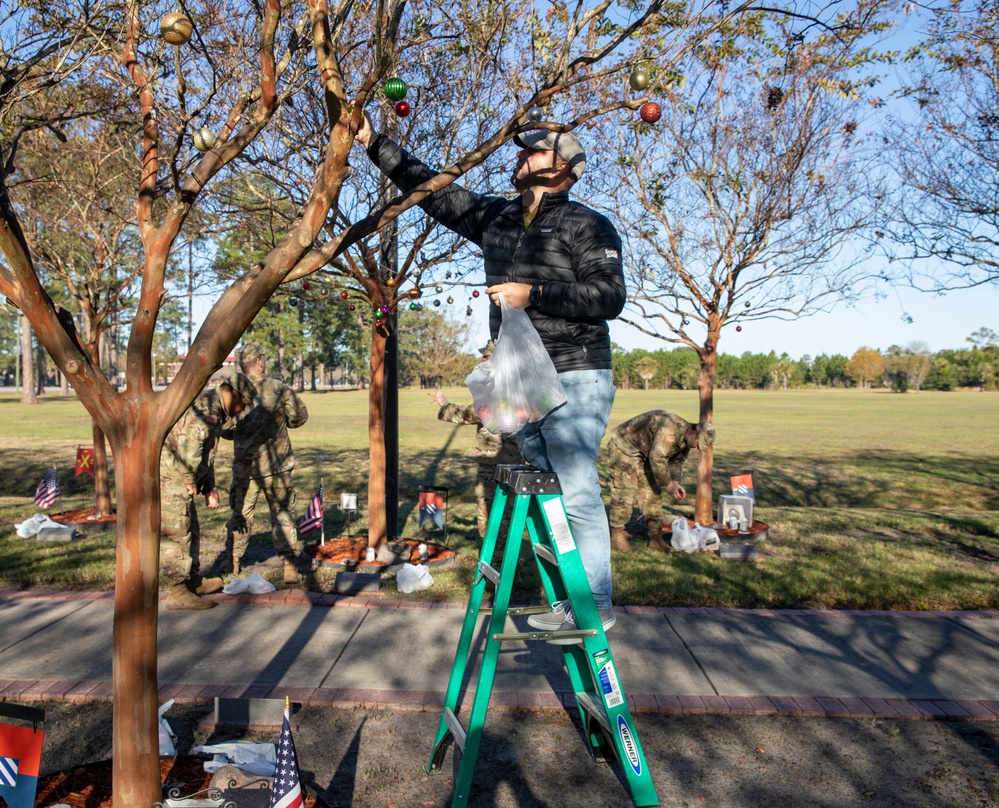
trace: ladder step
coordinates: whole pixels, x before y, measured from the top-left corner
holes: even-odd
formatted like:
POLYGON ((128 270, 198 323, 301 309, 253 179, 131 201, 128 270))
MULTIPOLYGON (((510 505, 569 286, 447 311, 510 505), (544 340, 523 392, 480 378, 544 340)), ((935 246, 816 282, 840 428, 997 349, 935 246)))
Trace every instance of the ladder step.
POLYGON ((584 691, 582 692, 576 692, 575 696, 578 704, 587 714, 591 716, 609 733, 611 732, 611 726, 605 711, 601 703, 590 693, 584 691))
POLYGON ((559 563, 557 558, 553 552, 547 547, 541 544, 535 544, 534 549, 536 554, 555 566, 559 568, 559 563))
POLYGON ((493 641, 502 642, 514 640, 533 641, 546 641, 554 639, 581 639, 596 636, 599 632, 595 629, 578 629, 553 632, 522 632, 496 633, 490 636, 493 641))
MULTIPOLYGON (((551 607, 546 605, 535 605, 531 606, 517 606, 507 608, 507 615, 528 615, 546 613, 551 612, 551 607)), ((479 615, 491 614, 493 610, 491 606, 482 606, 479 610, 479 615)))
POLYGON ((464 752, 466 742, 466 731, 453 711, 446 706, 443 711, 443 718, 453 738, 455 745, 464 752))
POLYGON ((498 585, 500 580, 500 574, 495 568, 483 561, 479 561, 477 575, 472 585, 478 584, 482 577, 487 578, 494 586, 494 587, 498 585))

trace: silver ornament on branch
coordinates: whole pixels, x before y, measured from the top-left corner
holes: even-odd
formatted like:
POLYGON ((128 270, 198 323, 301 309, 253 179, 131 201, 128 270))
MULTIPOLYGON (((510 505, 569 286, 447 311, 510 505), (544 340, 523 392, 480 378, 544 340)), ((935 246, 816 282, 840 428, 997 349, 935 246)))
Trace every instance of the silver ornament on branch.
POLYGON ((535 123, 542 121, 543 117, 543 111, 540 107, 532 106, 527 111, 527 117, 530 122, 535 123))
POLYGON ((212 149, 216 143, 216 136, 214 132, 207 127, 202 127, 194 131, 193 138, 194 145, 200 152, 206 152, 212 149))
POLYGON ((175 45, 182 45, 187 43, 190 39, 193 33, 193 25, 190 19, 181 12, 170 12, 162 18, 160 25, 161 36, 169 43, 175 45))

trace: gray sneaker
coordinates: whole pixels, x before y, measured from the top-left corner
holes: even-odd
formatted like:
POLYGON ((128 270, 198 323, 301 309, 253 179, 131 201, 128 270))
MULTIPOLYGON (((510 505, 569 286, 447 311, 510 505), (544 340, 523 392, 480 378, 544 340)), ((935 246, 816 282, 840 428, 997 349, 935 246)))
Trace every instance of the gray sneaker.
MULTIPOLYGON (((572 610, 565 601, 557 601, 549 612, 536 615, 529 616, 528 623, 534 629, 547 632, 568 631, 577 630, 577 625, 572 610)), ((616 624, 616 615, 612 606, 598 611, 604 631, 609 629, 616 624)), ((549 644, 561 645, 581 643, 581 638, 549 639, 549 644)))

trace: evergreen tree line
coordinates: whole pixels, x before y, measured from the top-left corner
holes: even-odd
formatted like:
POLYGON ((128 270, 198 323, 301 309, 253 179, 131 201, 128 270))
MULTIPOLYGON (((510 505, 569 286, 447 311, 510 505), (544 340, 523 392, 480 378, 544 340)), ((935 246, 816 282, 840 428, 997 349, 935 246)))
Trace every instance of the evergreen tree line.
MULTIPOLYGON (((849 357, 842 354, 807 356, 795 361, 787 354, 746 352, 738 356, 722 353, 717 356, 716 387, 724 389, 859 388, 886 388, 898 392, 925 390, 947 391, 965 389, 999 390, 999 337, 989 329, 982 328, 967 338, 968 347, 930 352, 917 343, 906 347, 892 346, 885 351, 862 346, 849 357)), ((616 346, 614 357, 614 382, 620 389, 697 389, 700 360, 695 351, 688 347, 654 351, 639 349, 625 351, 616 346)))
MULTIPOLYGON (((967 338, 968 347, 931 352, 918 343, 881 350, 861 346, 850 356, 835 354, 793 359, 786 353, 718 354, 716 384, 720 389, 887 388, 896 392, 965 389, 999 390, 999 336, 983 327, 967 338)), ((247 338, 261 341, 277 360, 272 372, 302 389, 365 384, 370 345, 364 318, 335 302, 290 303, 290 295, 278 295, 248 329, 247 338)), ((400 312, 400 386, 460 385, 480 358, 470 347, 469 322, 434 310, 400 312)), ((616 345, 613 359, 615 384, 622 389, 697 389, 700 362, 696 352, 689 347, 652 351, 641 349, 626 351, 616 345)), ((13 332, 13 318, 0 318, 0 385, 14 385, 18 345, 13 332)), ((157 346, 157 382, 166 383, 170 367, 185 354, 181 328, 177 326, 157 346)), ((49 386, 59 383, 54 367, 40 351, 37 378, 49 386)))

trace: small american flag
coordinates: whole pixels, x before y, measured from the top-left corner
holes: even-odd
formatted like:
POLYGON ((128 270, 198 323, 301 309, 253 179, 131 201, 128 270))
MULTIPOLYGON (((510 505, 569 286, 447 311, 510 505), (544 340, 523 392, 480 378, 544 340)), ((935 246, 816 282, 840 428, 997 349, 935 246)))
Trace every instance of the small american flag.
POLYGON ((37 486, 34 498, 34 502, 38 507, 47 508, 51 507, 60 495, 56 469, 53 467, 45 474, 37 486))
POLYGON ((301 808, 305 806, 300 781, 296 753, 289 722, 289 711, 286 707, 284 715, 282 729, 277 749, 275 774, 273 780, 270 803, 270 808, 301 808))
POLYGON ((309 504, 305 514, 301 520, 298 527, 300 534, 306 534, 321 528, 323 524, 324 511, 323 510, 323 485, 321 483, 319 488, 309 504))

